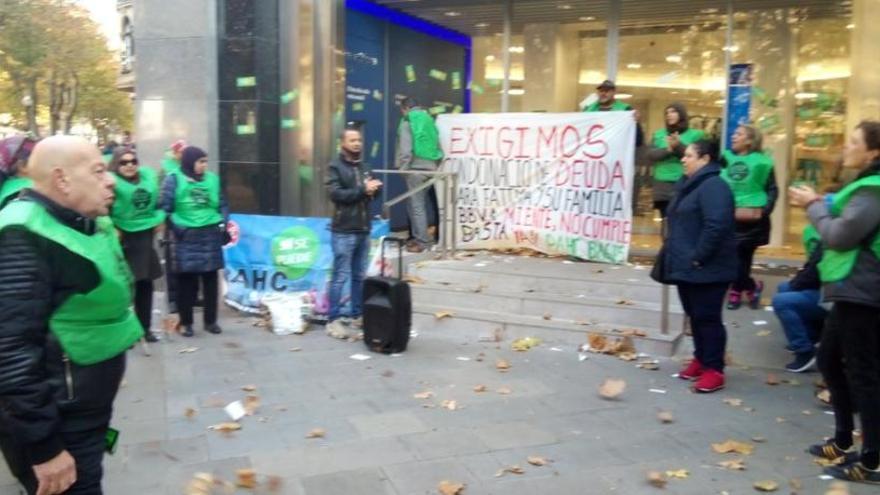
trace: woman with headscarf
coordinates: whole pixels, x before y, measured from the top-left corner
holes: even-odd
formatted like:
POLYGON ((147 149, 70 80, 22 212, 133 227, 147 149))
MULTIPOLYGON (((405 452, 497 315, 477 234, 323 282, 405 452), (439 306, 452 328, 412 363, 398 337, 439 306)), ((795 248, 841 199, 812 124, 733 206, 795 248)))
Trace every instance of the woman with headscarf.
POLYGON ((27 175, 27 164, 30 153, 37 141, 24 136, 13 136, 0 141, 0 181, 2 185, 0 189, 0 209, 17 197, 22 190, 31 186, 33 182, 27 175))
POLYGON ((166 216, 165 212, 158 208, 159 184, 157 172, 149 167, 139 165, 136 151, 129 147, 119 147, 114 150, 110 163, 110 170, 116 175, 115 200, 110 212, 110 216, 120 234, 120 241, 127 261, 135 280, 134 301, 135 311, 144 331, 144 337, 147 342, 154 342, 158 340, 151 330, 153 291, 153 282, 162 276, 162 269, 155 246, 155 234, 162 229, 166 216))
POLYGON ((228 207, 220 185, 219 175, 208 171, 208 161, 206 153, 200 148, 189 146, 182 151, 180 170, 171 173, 165 178, 162 188, 161 207, 170 217, 171 261, 170 270, 177 278, 177 302, 183 336, 193 337, 193 309, 200 280, 204 291, 204 330, 213 334, 222 333, 217 321, 218 297, 218 270, 224 267, 222 247, 228 240, 226 225, 228 218, 228 207))
POLYGON ((727 309, 737 310, 745 298, 752 309, 759 309, 764 285, 762 281, 757 281, 751 277, 751 269, 756 248, 769 243, 771 226, 770 219, 778 194, 772 159, 762 151, 762 136, 758 129, 750 125, 740 125, 732 136, 730 149, 723 151, 722 160, 723 170, 721 176, 731 186, 736 203, 735 217, 736 223, 737 254, 739 263, 737 278, 732 285, 728 295, 727 309))
POLYGON ((664 113, 665 127, 655 132, 651 146, 646 155, 649 161, 653 162, 653 206, 660 212, 661 218, 666 218, 667 212, 667 207, 675 194, 675 185, 684 174, 684 170, 681 161, 687 146, 704 138, 706 134, 701 130, 689 128, 687 111, 682 103, 672 103, 665 108, 664 113))

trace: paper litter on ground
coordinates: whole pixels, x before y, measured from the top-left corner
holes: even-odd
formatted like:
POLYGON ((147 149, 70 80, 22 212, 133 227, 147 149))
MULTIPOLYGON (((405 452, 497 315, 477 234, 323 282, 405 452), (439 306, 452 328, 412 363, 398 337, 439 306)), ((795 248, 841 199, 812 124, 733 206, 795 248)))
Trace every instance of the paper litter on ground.
POLYGON ((360 361, 371 359, 371 356, 363 354, 357 353, 350 356, 350 359, 352 359, 360 361))

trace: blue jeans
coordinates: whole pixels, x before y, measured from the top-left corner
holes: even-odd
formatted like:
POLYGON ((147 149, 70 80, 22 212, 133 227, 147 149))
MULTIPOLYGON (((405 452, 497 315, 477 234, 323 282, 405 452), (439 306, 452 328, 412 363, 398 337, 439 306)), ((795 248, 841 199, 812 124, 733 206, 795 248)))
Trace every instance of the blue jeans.
POLYGON ((348 316, 354 318, 361 317, 362 310, 363 283, 367 267, 370 244, 369 233, 341 233, 333 232, 331 243, 334 256, 332 276, 329 291, 329 321, 333 321, 343 316, 348 316), (350 283, 351 293, 349 314, 341 315, 342 295, 346 283, 350 283))
POLYGON ((779 287, 777 293, 771 302, 775 313, 782 324, 787 339, 792 350, 797 353, 813 352, 815 343, 819 338, 820 329, 828 312, 820 306, 820 290, 795 290, 791 288, 789 282, 783 282, 779 287))

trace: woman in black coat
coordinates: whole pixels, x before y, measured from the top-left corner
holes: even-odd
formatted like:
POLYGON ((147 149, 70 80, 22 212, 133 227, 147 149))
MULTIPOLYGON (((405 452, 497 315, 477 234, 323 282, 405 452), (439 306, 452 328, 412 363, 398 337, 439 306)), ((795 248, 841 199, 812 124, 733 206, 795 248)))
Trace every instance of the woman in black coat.
POLYGON ((217 321, 218 293, 218 272, 224 265, 222 246, 228 242, 226 227, 228 219, 228 209, 218 175, 207 170, 208 162, 206 152, 196 147, 188 147, 183 150, 180 169, 167 175, 162 186, 161 207, 170 216, 171 240, 171 251, 170 270, 177 278, 177 303, 180 314, 180 323, 183 328, 182 334, 187 337, 193 336, 193 309, 200 280, 204 291, 204 325, 207 332, 215 334, 222 333, 217 321))
POLYGON ((722 321, 722 312, 727 285, 736 278, 737 268, 733 195, 727 183, 720 177, 721 167, 714 159, 712 143, 701 140, 687 146, 681 161, 685 168, 685 175, 677 184, 675 197, 668 207, 667 233, 661 253, 662 281, 677 286, 682 305, 691 322, 694 346, 694 358, 678 375, 684 380, 696 380, 695 391, 706 393, 724 388, 724 359, 726 343, 726 331, 722 321))

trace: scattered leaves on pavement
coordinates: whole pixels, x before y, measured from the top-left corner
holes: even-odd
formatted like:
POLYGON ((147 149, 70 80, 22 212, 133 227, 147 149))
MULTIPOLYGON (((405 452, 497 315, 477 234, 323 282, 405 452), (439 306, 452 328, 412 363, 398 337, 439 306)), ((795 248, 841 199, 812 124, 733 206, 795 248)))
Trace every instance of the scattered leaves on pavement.
POLYGON ((540 345, 541 341, 540 339, 532 337, 526 337, 524 338, 517 339, 512 342, 511 346, 513 350, 519 352, 523 352, 527 351, 532 348, 540 345))
POLYGON ((439 311, 434 313, 435 319, 440 320, 444 319, 445 318, 449 318, 454 316, 454 313, 450 311, 439 311))
POLYGON ((433 397, 434 397, 434 393, 431 391, 426 391, 418 393, 417 393, 413 395, 413 398, 418 399, 429 399, 433 397))
POLYGON ((616 399, 625 391, 626 383, 624 380, 611 378, 605 380, 599 389, 599 394, 603 399, 610 400, 616 399))
POLYGON ((735 440, 729 439, 723 442, 710 444, 715 452, 720 454, 733 453, 737 453, 745 455, 749 455, 754 451, 754 447, 751 443, 737 441, 735 440))
POLYGON ((441 495, 458 495, 462 494, 465 487, 465 485, 460 483, 453 482, 444 480, 440 482, 438 486, 438 490, 441 495))
POLYGON ((499 387, 501 388, 497 389, 497 393, 501 395, 508 395, 512 393, 512 391, 510 388, 506 387, 499 387))
POLYGON ((667 483, 667 479, 665 475, 661 472, 657 471, 649 471, 646 476, 649 484, 655 487, 660 488, 665 488, 667 483))
POLYGON ((455 410, 459 409, 459 407, 456 400, 443 400, 441 403, 441 407, 451 411, 455 411, 455 410))
POLYGON ((498 359, 496 362, 496 368, 500 371, 505 372, 511 368, 511 364, 507 361, 503 359, 498 359))
POLYGON ((309 439, 324 438, 326 435, 326 431, 322 428, 314 428, 307 433, 305 438, 309 439))
POLYGON ((208 431, 209 430, 224 432, 229 432, 241 430, 242 426, 240 423, 234 422, 224 422, 218 424, 212 425, 208 427, 208 431))
POLYGON ((826 389, 823 389, 816 393, 816 398, 825 404, 831 404, 831 397, 830 390, 826 389))
POLYGON ((776 374, 772 373, 768 373, 765 382, 768 385, 775 386, 780 384, 781 383, 780 379, 776 374))
POLYGON ((628 353, 636 354, 636 350, 631 337, 625 336, 618 338, 613 338, 597 333, 588 333, 588 351, 595 353, 606 354, 618 356, 628 353))
POLYGON ((251 489, 256 488, 258 484, 256 476, 256 472, 252 469, 238 469, 236 472, 236 485, 239 487, 251 489))
POLYGON ((531 456, 527 457, 527 462, 532 465, 537 466, 545 466, 549 462, 551 462, 546 459, 542 457, 538 456, 531 456))
POLYGON ((670 411, 660 411, 657 415, 657 419, 664 424, 669 424, 674 423, 675 419, 673 415, 670 411))
POLYGON ((746 469, 746 467, 743 459, 734 459, 732 460, 721 461, 716 464, 721 467, 729 470, 742 471, 746 469))
POLYGON ((188 407, 187 409, 186 407, 184 414, 186 418, 190 419, 194 418, 197 414, 197 412, 194 408, 188 407))
POLYGON ((773 492, 778 490, 779 485, 776 481, 770 480, 761 480, 763 481, 758 481, 754 483, 754 487, 757 491, 766 492, 773 492))
POLYGON ((250 384, 248 385, 242 386, 241 388, 243 391, 250 392, 256 391, 257 389, 256 385, 250 384))
POLYGON ((482 385, 477 385, 473 387, 473 391, 479 393, 485 392, 487 391, 487 387, 486 386, 481 384, 482 385))
POLYGON ((683 479, 688 479, 690 472, 686 469, 680 469, 676 470, 667 470, 665 474, 668 478, 683 479))
POLYGON ((617 353, 617 357, 622 360, 627 362, 634 361, 637 359, 637 354, 633 352, 622 352, 618 354, 617 353))

